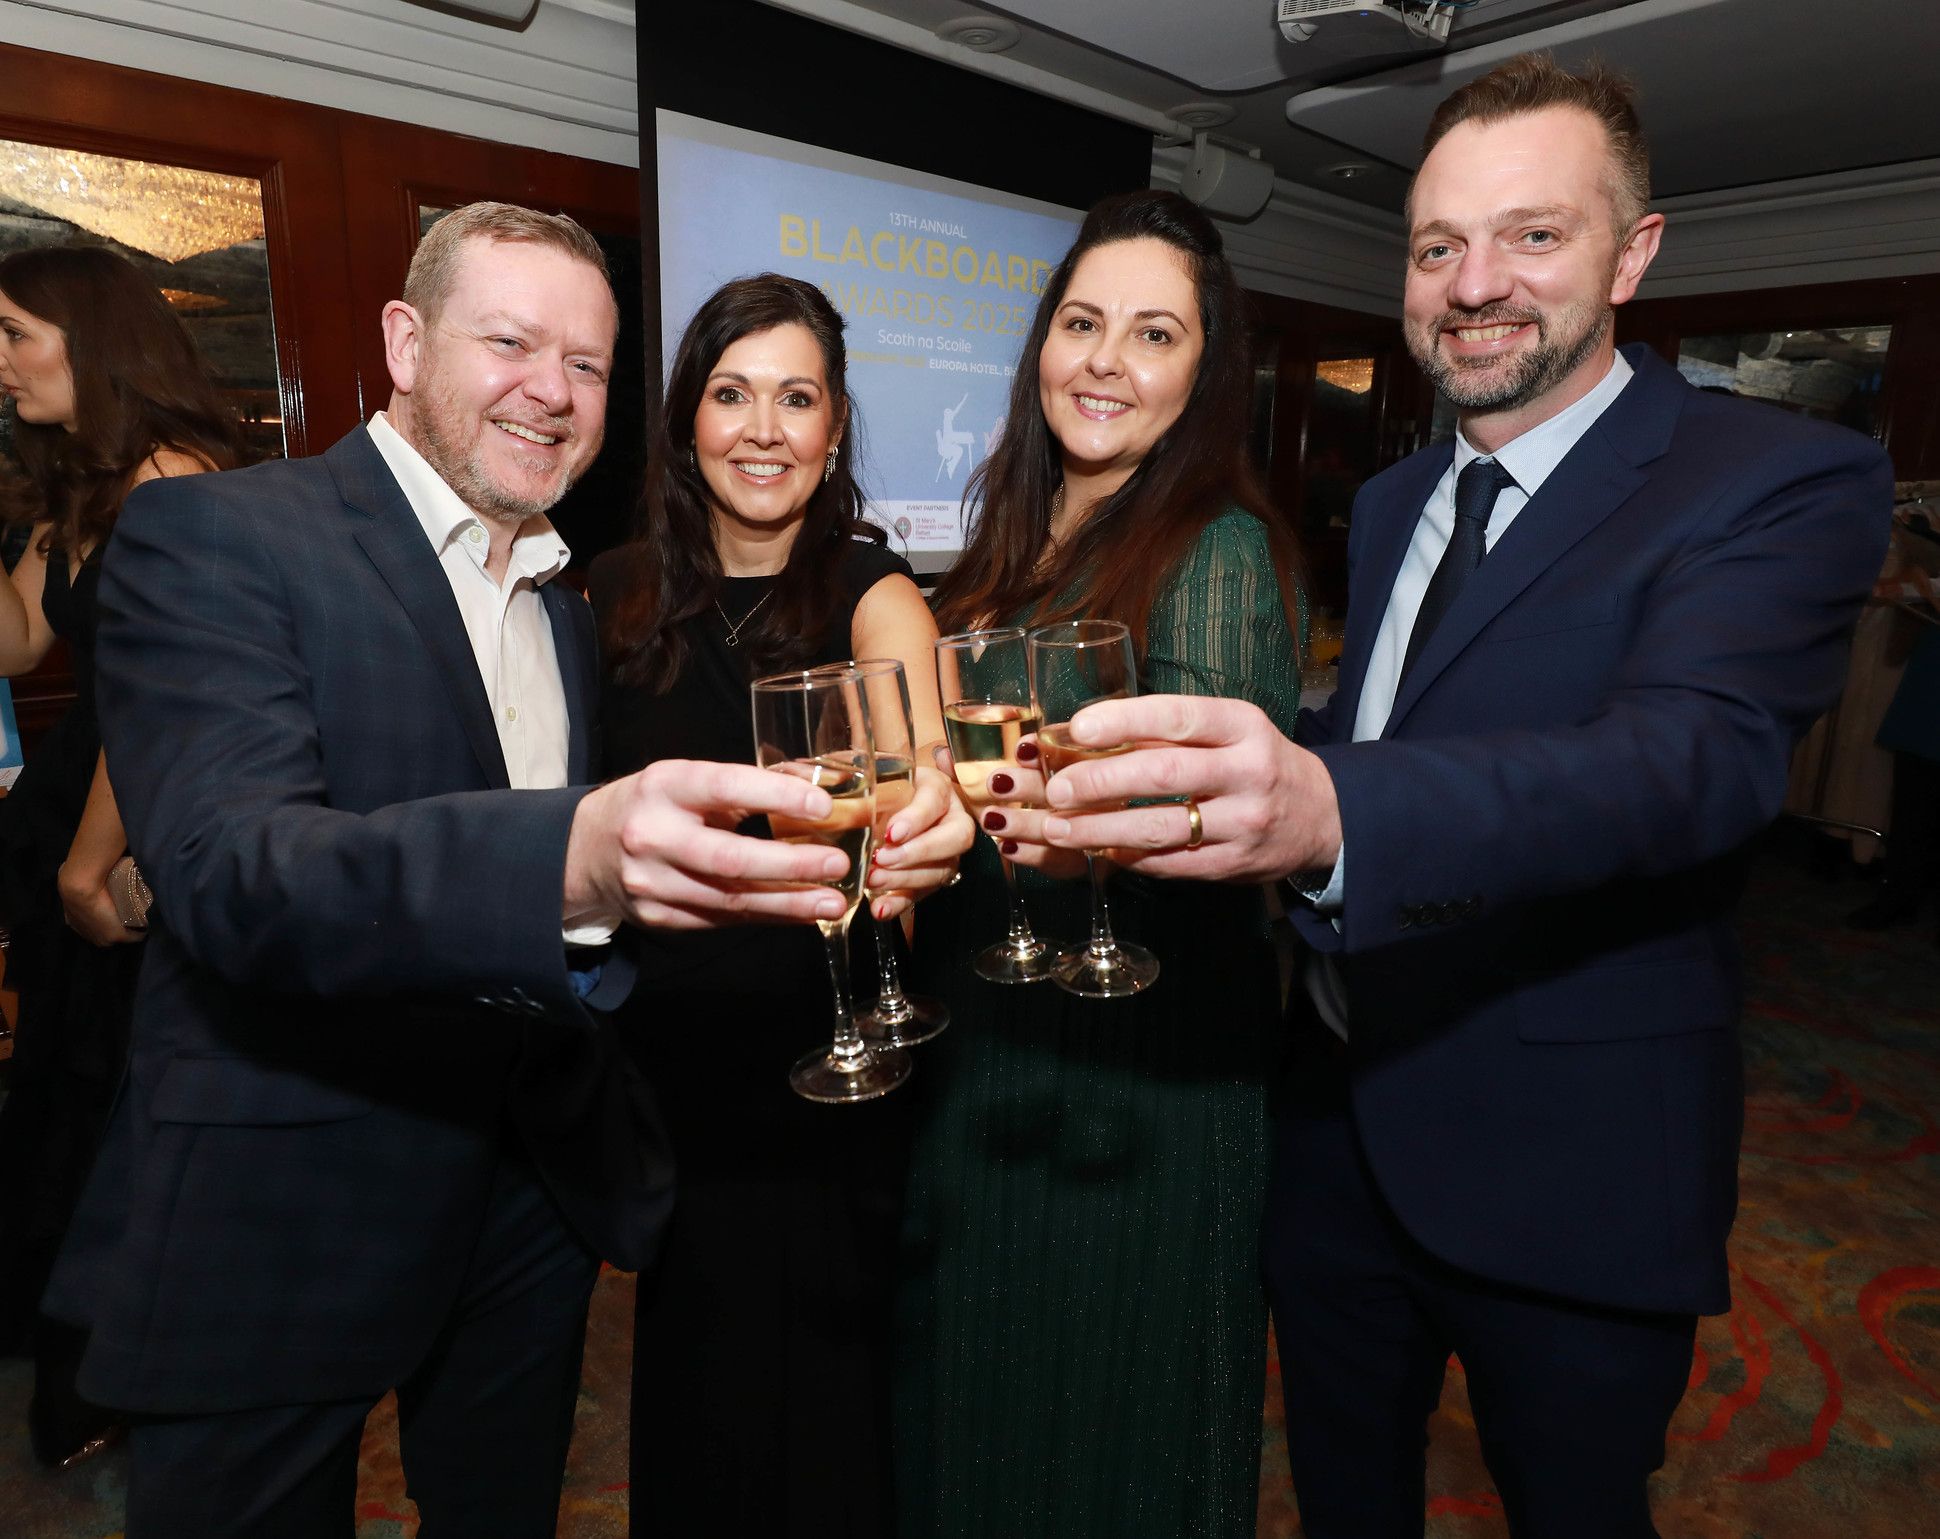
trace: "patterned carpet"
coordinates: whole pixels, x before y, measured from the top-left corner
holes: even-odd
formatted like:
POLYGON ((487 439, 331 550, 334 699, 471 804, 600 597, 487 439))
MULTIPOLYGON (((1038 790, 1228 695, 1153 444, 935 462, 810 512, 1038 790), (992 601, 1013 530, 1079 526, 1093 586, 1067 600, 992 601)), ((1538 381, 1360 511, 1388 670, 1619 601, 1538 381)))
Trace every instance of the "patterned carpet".
MULTIPOLYGON (((1816 882, 1778 856, 1761 863, 1744 926, 1753 997, 1745 1025, 1749 1091, 1741 1210, 1733 1246, 1735 1308, 1728 1317, 1702 1321, 1689 1393, 1674 1423, 1670 1461, 1655 1485, 1658 1526, 1676 1539, 1903 1539, 1935 1532, 1940 1505, 1940 1087, 1940 954, 1931 924, 1872 937, 1840 930, 1836 920, 1865 897, 1859 885, 1816 882)), ((604 1539, 625 1534, 625 1408, 632 1279, 608 1272, 597 1290, 560 1532, 564 1539, 604 1539)), ((0 1527, 7 1539, 108 1539, 119 1534, 124 1465, 118 1449, 62 1476, 42 1473, 29 1460, 21 1427, 28 1379, 22 1363, 0 1363, 0 1527)), ((1500 1539, 1507 1530, 1477 1451, 1458 1368, 1431 1429, 1429 1539, 1500 1539)), ((417 1526, 396 1465, 394 1412, 387 1402, 366 1431, 357 1539, 405 1539, 417 1526)), ((1274 1378, 1270 1387, 1259 1523, 1260 1539, 1297 1535, 1274 1378)))

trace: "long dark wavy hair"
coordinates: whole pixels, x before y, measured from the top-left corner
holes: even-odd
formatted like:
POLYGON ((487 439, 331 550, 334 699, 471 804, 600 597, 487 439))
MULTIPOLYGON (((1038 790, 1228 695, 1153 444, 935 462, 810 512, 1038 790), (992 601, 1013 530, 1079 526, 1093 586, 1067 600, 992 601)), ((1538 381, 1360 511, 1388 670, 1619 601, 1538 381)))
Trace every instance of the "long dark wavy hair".
POLYGON ((693 429, 705 386, 725 351, 742 338, 794 323, 807 329, 820 350, 828 396, 842 429, 833 470, 812 494, 784 569, 760 618, 740 638, 758 672, 787 668, 806 658, 834 615, 842 593, 836 576, 848 541, 858 536, 884 542, 885 532, 862 518, 864 500, 856 479, 858 416, 847 389, 843 319, 823 293, 807 282, 773 272, 730 281, 701 304, 679 344, 668 381, 662 414, 652 439, 636 538, 625 550, 623 597, 606 614, 601 643, 619 681, 663 691, 671 686, 687 655, 680 624, 715 604, 723 575, 713 535, 710 493, 694 460, 693 429))
POLYGON ((1088 212, 1076 242, 1050 276, 1014 375, 1002 439, 974 473, 964 496, 968 537, 962 555, 937 585, 932 605, 945 632, 1023 617, 1034 625, 1082 615, 1127 623, 1142 657, 1152 608, 1171 572, 1207 524, 1236 506, 1256 516, 1267 529, 1282 604, 1297 635, 1297 549, 1290 525, 1262 489, 1248 459, 1246 437, 1251 414, 1251 365, 1245 302, 1214 224, 1199 209, 1174 192, 1145 190, 1108 197, 1088 212), (1178 420, 1157 440, 1124 484, 1094 509, 1050 563, 1040 562, 1050 535, 1053 497, 1062 482, 1061 450, 1041 411, 1038 374, 1039 357, 1080 260, 1093 249, 1138 238, 1159 240, 1181 254, 1194 283, 1205 339, 1197 374, 1178 420))
POLYGON ((38 248, 0 257, 0 288, 18 307, 62 331, 74 386, 76 429, 14 421, 14 443, 52 524, 40 547, 48 555, 100 548, 110 533, 137 468, 159 449, 183 451, 216 469, 232 469, 249 457, 238 423, 215 389, 184 326, 153 283, 125 259, 100 246, 38 248))

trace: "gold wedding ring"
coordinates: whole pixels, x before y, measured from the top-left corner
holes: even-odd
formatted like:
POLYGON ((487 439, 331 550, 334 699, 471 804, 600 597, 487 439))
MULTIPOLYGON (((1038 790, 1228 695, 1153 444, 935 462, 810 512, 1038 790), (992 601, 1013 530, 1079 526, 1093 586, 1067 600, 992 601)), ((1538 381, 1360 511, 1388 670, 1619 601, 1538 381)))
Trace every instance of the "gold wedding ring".
POLYGON ((1192 798, 1188 797, 1182 802, 1187 815, 1189 834, 1183 848, 1187 850, 1197 849, 1203 842, 1204 832, 1201 810, 1192 798))

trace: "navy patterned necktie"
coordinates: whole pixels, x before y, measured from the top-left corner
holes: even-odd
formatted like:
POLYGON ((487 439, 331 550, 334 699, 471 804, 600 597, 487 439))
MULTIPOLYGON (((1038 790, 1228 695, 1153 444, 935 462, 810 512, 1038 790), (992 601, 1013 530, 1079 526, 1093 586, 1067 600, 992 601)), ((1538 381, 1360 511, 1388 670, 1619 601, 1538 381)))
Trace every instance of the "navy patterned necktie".
POLYGON ((1397 686, 1404 681, 1424 646, 1486 553, 1486 530, 1497 496, 1503 489, 1516 484, 1513 477, 1494 459, 1477 457, 1459 475, 1456 488, 1454 524, 1449 543, 1427 586, 1410 636, 1397 686))

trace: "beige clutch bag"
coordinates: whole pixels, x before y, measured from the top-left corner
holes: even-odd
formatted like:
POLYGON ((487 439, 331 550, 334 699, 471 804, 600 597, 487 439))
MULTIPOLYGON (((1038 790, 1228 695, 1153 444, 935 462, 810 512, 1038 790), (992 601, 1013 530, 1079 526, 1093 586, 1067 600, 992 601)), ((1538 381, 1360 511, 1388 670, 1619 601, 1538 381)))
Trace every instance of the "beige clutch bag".
POLYGON ((125 927, 137 930, 146 929, 153 896, 132 856, 126 854, 109 872, 106 887, 119 917, 125 927))

